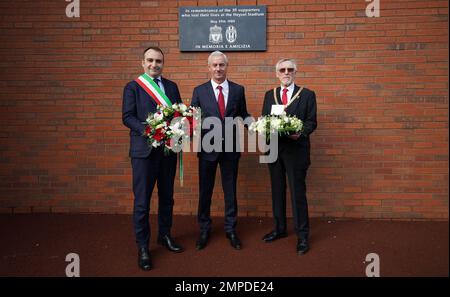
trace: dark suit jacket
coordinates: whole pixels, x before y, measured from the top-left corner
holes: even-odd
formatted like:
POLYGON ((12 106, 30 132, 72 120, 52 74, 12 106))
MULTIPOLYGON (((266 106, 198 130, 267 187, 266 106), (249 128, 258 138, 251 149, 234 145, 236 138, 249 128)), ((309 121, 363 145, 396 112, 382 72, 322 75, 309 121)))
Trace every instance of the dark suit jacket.
MULTIPOLYGON (((287 107, 285 111, 289 115, 293 115, 295 116, 303 121, 303 131, 301 135, 297 140, 293 140, 287 137, 279 137, 279 153, 285 150, 297 157, 301 158, 306 167, 310 164, 310 144, 309 135, 317 128, 317 122, 316 115, 317 111, 316 96, 314 92, 304 87, 298 98, 287 107)), ((274 97, 274 92, 273 89, 266 92, 262 111, 262 115, 269 115, 273 104, 277 104, 274 97)), ((276 90, 278 100, 281 104, 280 93, 280 86, 276 90)), ((300 88, 295 84, 293 95, 297 93, 300 88)))
MULTIPOLYGON (((131 81, 125 86, 123 94, 122 119, 124 125, 130 128, 130 145, 129 156, 136 158, 145 158, 149 156, 151 149, 147 143, 145 137, 142 136, 145 128, 145 122, 149 113, 157 111, 156 110, 157 105, 154 99, 149 96, 135 81, 131 81)), ((182 103, 179 91, 176 83, 162 77, 162 84, 164 85, 165 93, 172 103, 182 103)))
MULTIPOLYGON (((224 152, 225 144, 224 140, 225 136, 225 121, 221 118, 217 101, 215 97, 214 91, 210 81, 196 87, 193 92, 191 106, 200 107, 203 120, 208 117, 213 117, 222 122, 222 137, 223 141, 222 150, 224 152)), ((228 80, 229 86, 229 90, 228 99, 225 112, 225 117, 234 117, 232 118, 240 117, 244 120, 250 115, 247 111, 244 87, 228 80)), ((198 157, 211 161, 216 161, 221 152, 206 152, 202 150, 198 153, 198 157)), ((240 157, 240 153, 236 149, 235 144, 233 152, 223 153, 225 158, 230 159, 236 159, 240 157)), ((233 142, 234 144, 239 140, 239 135, 235 126, 233 129, 233 142)), ((210 129, 202 129, 201 133, 203 141, 204 135, 208 133, 212 128, 210 129)))

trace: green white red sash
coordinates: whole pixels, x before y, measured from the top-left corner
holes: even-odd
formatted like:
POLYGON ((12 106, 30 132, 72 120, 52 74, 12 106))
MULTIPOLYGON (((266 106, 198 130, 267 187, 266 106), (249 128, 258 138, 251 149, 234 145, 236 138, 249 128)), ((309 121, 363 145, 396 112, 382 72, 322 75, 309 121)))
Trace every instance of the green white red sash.
POLYGON ((172 104, 168 97, 162 91, 159 87, 147 73, 144 73, 136 79, 135 80, 148 94, 152 98, 156 101, 157 104, 168 107, 172 107, 172 104))
MULTIPOLYGON (((170 100, 164 93, 160 88, 146 72, 134 80, 146 91, 146 92, 157 104, 166 107, 172 107, 172 104, 170 100)), ((183 171, 182 150, 179 153, 179 164, 180 184, 183 188, 183 171)))

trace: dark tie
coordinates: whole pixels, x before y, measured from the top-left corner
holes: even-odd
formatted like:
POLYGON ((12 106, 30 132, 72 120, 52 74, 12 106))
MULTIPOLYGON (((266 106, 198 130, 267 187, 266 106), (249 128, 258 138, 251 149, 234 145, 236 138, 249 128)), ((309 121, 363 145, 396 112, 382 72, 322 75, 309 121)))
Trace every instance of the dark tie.
POLYGON ((219 111, 222 118, 224 118, 225 112, 225 103, 224 96, 222 92, 222 86, 218 86, 217 89, 219 90, 218 99, 219 111))
POLYGON ((282 100, 282 104, 285 105, 287 104, 288 100, 287 95, 288 89, 286 88, 283 89, 282 100))
POLYGON ((160 87, 160 83, 159 85, 160 80, 158 78, 154 78, 153 80, 156 84, 156 86, 157 84, 159 88, 160 87))

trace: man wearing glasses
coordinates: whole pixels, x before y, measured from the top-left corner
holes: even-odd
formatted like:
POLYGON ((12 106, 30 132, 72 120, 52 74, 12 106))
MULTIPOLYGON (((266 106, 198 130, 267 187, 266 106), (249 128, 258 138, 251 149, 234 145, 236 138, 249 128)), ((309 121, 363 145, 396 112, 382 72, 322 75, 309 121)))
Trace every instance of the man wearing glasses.
POLYGON ((272 207, 275 224, 274 229, 263 237, 264 242, 271 242, 287 236, 286 223, 286 175, 287 175, 291 197, 294 223, 294 228, 298 238, 296 250, 299 255, 305 254, 309 249, 308 239, 309 235, 309 222, 305 180, 310 162, 310 144, 309 135, 317 128, 316 113, 316 97, 314 92, 306 88, 298 86, 294 83, 297 67, 293 59, 281 59, 276 65, 276 74, 282 85, 266 92, 262 111, 263 116, 271 114, 281 106, 287 115, 295 116, 303 121, 303 129, 301 133, 279 138, 278 157, 275 162, 269 164, 272 192, 272 207))

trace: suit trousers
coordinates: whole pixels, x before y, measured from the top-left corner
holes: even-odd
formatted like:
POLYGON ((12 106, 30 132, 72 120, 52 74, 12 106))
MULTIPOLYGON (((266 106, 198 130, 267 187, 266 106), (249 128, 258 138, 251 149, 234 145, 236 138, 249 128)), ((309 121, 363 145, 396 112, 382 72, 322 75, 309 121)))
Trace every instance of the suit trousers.
POLYGON ((150 225, 149 221, 150 201, 155 184, 157 183, 158 191, 158 226, 160 235, 169 235, 172 224, 172 218, 174 201, 173 196, 174 181, 176 173, 177 156, 173 152, 166 156, 162 147, 157 148, 153 148, 150 154, 147 158, 131 158, 133 181, 134 204, 133 219, 136 241, 139 247, 148 247, 150 236, 150 225))
POLYGON ((287 174, 291 199, 291 203, 293 214, 294 228, 298 237, 302 239, 308 239, 309 233, 309 224, 308 207, 306 193, 306 180, 307 170, 309 165, 304 163, 300 159, 285 150, 280 152, 276 162, 268 164, 271 179, 272 191, 272 207, 275 224, 275 230, 279 232, 286 232, 286 176, 287 174))
POLYGON ((238 209, 237 202, 236 193, 239 158, 233 159, 226 159, 222 153, 216 161, 210 161, 200 158, 199 159, 199 181, 200 193, 198 209, 198 221, 201 231, 205 232, 210 230, 212 222, 210 215, 211 202, 215 181, 216 171, 218 164, 220 167, 222 186, 224 194, 225 210, 225 219, 224 226, 225 232, 230 232, 234 231, 237 223, 237 213, 238 209))

